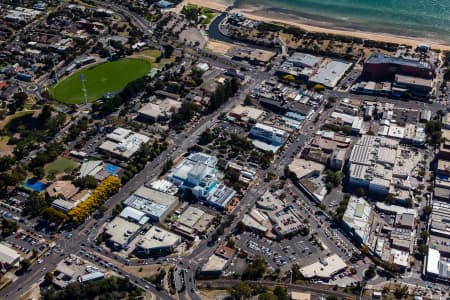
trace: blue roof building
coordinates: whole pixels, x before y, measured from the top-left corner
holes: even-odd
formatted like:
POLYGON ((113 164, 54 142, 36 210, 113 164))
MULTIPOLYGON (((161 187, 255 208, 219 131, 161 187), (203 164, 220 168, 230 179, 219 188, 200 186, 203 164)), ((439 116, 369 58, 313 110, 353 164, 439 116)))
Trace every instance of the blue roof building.
POLYGON ((156 3, 156 5, 160 8, 165 9, 170 8, 174 6, 174 3, 164 0, 161 0, 156 3))

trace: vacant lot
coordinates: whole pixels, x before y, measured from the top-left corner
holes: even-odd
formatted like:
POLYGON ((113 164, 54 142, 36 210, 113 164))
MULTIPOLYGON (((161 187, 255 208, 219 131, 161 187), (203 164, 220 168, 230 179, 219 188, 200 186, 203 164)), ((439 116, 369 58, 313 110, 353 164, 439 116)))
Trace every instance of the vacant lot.
POLYGON ((82 88, 81 76, 83 73, 86 79, 85 84, 87 92, 87 101, 90 102, 96 101, 108 93, 120 92, 128 83, 144 76, 148 73, 151 67, 151 63, 145 60, 132 58, 126 58, 115 61, 99 64, 86 69, 79 70, 50 89, 50 94, 57 100, 63 103, 70 104, 81 104, 84 100, 82 88))

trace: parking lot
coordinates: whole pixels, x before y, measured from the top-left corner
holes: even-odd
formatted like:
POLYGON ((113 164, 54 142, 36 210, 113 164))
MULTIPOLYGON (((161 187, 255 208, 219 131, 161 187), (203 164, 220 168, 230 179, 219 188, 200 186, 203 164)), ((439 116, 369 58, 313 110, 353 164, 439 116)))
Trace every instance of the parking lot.
POLYGON ((260 256, 264 258, 270 269, 275 270, 277 267, 285 271, 289 270, 292 264, 296 263, 302 266, 315 262, 321 257, 325 256, 327 252, 319 250, 321 249, 311 241, 309 237, 297 236, 291 239, 286 239, 279 242, 275 242, 271 240, 252 233, 247 232, 236 236, 236 247, 241 249, 250 255, 255 256, 260 256))
POLYGON ((32 234, 24 231, 20 231, 12 235, 7 238, 6 241, 11 244, 13 248, 22 253, 30 257, 33 253, 33 248, 36 254, 38 254, 46 249, 48 245, 47 244, 46 240, 39 236, 32 235, 32 234))

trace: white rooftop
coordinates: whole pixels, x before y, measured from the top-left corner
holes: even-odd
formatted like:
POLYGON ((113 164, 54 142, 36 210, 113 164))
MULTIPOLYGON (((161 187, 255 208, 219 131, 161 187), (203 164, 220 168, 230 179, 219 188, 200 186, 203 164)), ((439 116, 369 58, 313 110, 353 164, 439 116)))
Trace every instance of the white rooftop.
POLYGON ((130 219, 142 225, 148 222, 149 218, 147 217, 145 213, 132 207, 131 207, 127 206, 129 207, 124 208, 120 214, 120 218, 121 217, 125 219, 130 219))
POLYGON ((110 239, 113 242, 122 245, 127 244, 130 239, 140 228, 140 226, 134 223, 132 223, 120 217, 115 217, 111 222, 107 224, 105 228, 107 234, 111 236, 110 239))
POLYGON ((347 267, 346 263, 336 254, 333 255, 307 266, 301 268, 300 271, 304 277, 309 278, 319 277, 320 278, 329 278, 341 271, 347 267))
POLYGON ((105 151, 107 151, 122 157, 125 158, 129 158, 140 149, 141 145, 150 142, 150 137, 137 133, 135 133, 130 130, 119 127, 111 133, 107 135, 107 140, 101 144, 99 148, 105 151))
POLYGON ((9 265, 13 265, 19 262, 20 258, 20 256, 18 252, 6 245, 2 243, 0 243, 0 263, 8 264, 9 265))
POLYGON ((370 233, 370 229, 371 227, 369 222, 370 216, 372 210, 370 204, 362 198, 358 198, 351 196, 342 220, 349 228, 353 229, 355 233, 359 236, 363 243, 367 243, 370 233))
POLYGON ((181 240, 180 236, 159 227, 154 226, 147 231, 147 232, 143 237, 139 237, 139 241, 137 243, 141 248, 149 250, 154 249, 173 247, 175 247, 181 240))

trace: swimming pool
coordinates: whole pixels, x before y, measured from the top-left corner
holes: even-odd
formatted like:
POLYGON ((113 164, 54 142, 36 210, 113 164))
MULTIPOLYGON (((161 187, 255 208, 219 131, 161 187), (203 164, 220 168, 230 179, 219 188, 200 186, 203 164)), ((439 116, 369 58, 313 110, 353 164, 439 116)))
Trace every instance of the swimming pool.
POLYGON ((112 164, 108 163, 107 163, 104 168, 104 170, 105 170, 114 175, 118 172, 121 168, 112 164))
POLYGON ((47 188, 47 184, 44 183, 34 178, 30 178, 23 183, 23 186, 29 189, 37 192, 41 192, 45 190, 47 188))

